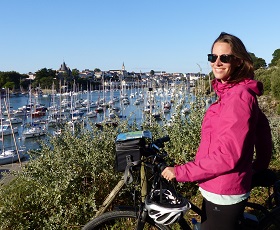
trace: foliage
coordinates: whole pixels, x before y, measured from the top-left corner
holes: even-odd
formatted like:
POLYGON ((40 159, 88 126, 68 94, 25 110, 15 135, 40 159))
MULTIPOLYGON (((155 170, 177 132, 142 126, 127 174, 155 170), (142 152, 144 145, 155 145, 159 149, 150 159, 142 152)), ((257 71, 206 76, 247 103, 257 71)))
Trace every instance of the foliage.
POLYGON ((259 70, 255 71, 255 79, 261 81, 263 83, 264 89, 264 94, 267 95, 271 92, 271 74, 273 71, 273 69, 257 69, 259 70))
POLYGON ((11 90, 15 87, 15 83, 13 82, 6 82, 4 86, 2 87, 10 90, 11 90))
POLYGON ((0 223, 1 229, 67 229, 81 228, 80 224, 86 222, 93 215, 96 208, 121 177, 114 172, 114 139, 116 135, 116 129, 105 128, 102 132, 93 128, 92 132, 86 131, 82 131, 73 135, 68 131, 63 132, 62 137, 52 138, 49 143, 43 145, 41 151, 30 153, 36 157, 27 164, 22 173, 18 175, 18 179, 9 185, 0 189, 0 223))
POLYGON ((256 57, 254 53, 249 53, 253 61, 253 66, 255 70, 259 69, 260 68, 265 68, 267 65, 264 59, 262 58, 260 58, 256 57))
POLYGON ((190 109, 191 113, 187 114, 185 120, 179 111, 175 114, 174 119, 172 123, 166 126, 166 130, 170 137, 171 141, 167 144, 166 148, 171 158, 175 160, 176 163, 183 163, 192 160, 195 155, 198 146, 200 141, 201 122, 205 112, 205 102, 199 96, 192 105, 190 109))
POLYGON ((278 65, 277 64, 280 59, 280 49, 276 49, 272 55, 273 57, 270 64, 269 65, 270 67, 274 66, 278 65))
POLYGON ((279 108, 280 92, 280 60, 278 60, 277 65, 278 66, 274 66, 267 69, 259 69, 256 71, 255 72, 255 78, 263 83, 264 87, 264 95, 270 95, 276 100, 273 104, 269 105, 267 105, 271 107, 271 105, 274 106, 270 109, 274 109, 279 108), (276 103, 276 106, 272 105, 276 103))
POLYGON ((0 88, 4 88, 6 85, 6 88, 10 88, 12 85, 12 88, 18 89, 20 88, 20 84, 21 80, 26 78, 27 77, 26 75, 22 75, 17 72, 13 71, 9 72, 1 72, 0 70, 0 88), (5 84, 9 83, 8 84, 8 85, 5 84))
POLYGON ((279 118, 270 118, 270 125, 272 134, 273 148, 273 156, 275 159, 279 159, 280 155, 280 124, 279 118))
POLYGON ((54 81, 56 77, 56 71, 51 69, 44 68, 42 69, 37 71, 36 73, 36 77, 32 84, 34 88, 35 87, 41 86, 43 88, 51 88, 52 84, 54 81))
POLYGON ((271 88, 272 94, 276 99, 280 100, 280 69, 279 67, 274 70, 274 71, 271 75, 271 88))
POLYGON ((280 102, 277 106, 276 112, 279 116, 280 114, 280 102))
POLYGON ((77 79, 79 76, 79 70, 77 69, 72 69, 72 77, 73 75, 74 79, 77 79))
POLYGON ((29 78, 29 76, 27 75, 22 75, 23 77, 20 82, 20 87, 25 90, 28 90, 30 84, 30 80, 25 80, 29 78))

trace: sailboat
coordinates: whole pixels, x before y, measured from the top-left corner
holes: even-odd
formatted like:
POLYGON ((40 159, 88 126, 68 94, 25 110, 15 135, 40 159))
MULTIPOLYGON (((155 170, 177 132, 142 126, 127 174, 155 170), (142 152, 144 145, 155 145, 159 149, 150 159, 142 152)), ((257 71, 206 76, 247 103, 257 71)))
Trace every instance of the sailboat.
POLYGON ((87 98, 85 102, 87 103, 85 103, 87 111, 85 115, 85 116, 89 118, 93 118, 97 117, 97 112, 93 110, 91 110, 91 105, 90 107, 91 100, 90 96, 91 92, 91 87, 90 85, 90 90, 88 87, 87 85, 87 98))
POLYGON ((17 127, 13 128, 12 127, 11 125, 7 123, 3 124, 2 122, 2 118, 1 120, 0 131, 3 136, 10 135, 14 134, 12 133, 17 133, 18 131, 17 127))
MULTIPOLYGON (((4 140, 4 135, 3 128, 1 134, 1 138, 0 140, 2 144, 2 148, 0 154, 0 165, 8 164, 13 163, 19 161, 24 157, 25 152, 23 149, 19 150, 18 150, 16 145, 16 149, 5 149, 4 140)), ((1 123, 1 127, 3 127, 2 121, 2 113, 1 98, 0 100, 0 117, 1 117, 0 121, 1 123)), ((13 130, 12 127, 11 130, 13 130)), ((14 140, 15 142, 15 137, 14 140)), ((11 127, 11 124, 10 125, 11 127)), ((13 134, 14 136, 14 133, 13 134)))
POLYGON ((9 164, 19 161, 19 157, 21 160, 24 156, 25 152, 25 150, 20 149, 20 151, 19 149, 17 154, 17 150, 13 149, 9 149, 9 150, 2 149, 0 156, 0 165, 9 164))
MULTIPOLYGON (((42 126, 39 124, 32 122, 32 117, 33 119, 32 112, 32 105, 30 108, 30 119, 31 119, 30 123, 28 123, 24 125, 24 129, 22 133, 22 136, 25 138, 29 138, 42 136, 47 134, 47 126, 42 126)), ((31 86, 29 90, 30 92, 30 104, 32 100, 31 91, 31 86)))

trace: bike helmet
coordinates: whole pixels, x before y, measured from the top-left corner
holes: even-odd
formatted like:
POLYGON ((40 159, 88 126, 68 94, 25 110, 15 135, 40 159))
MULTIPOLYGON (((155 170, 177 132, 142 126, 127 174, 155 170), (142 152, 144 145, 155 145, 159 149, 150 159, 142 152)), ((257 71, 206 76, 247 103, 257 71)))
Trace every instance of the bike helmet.
POLYGON ((164 225, 168 225, 173 223, 179 220, 180 217, 184 215, 186 211, 190 209, 191 205, 186 199, 182 197, 178 197, 175 193, 168 189, 164 189, 160 190, 155 190, 150 193, 147 197, 145 201, 145 208, 147 209, 148 213, 148 214, 156 223, 164 225), (162 198, 160 202, 160 197, 162 198))

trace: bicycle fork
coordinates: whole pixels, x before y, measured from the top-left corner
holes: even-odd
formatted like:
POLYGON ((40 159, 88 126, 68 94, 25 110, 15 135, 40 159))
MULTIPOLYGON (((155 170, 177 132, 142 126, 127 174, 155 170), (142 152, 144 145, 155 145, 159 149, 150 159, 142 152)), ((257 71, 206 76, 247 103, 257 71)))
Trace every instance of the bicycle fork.
POLYGON ((147 224, 147 218, 149 218, 148 213, 148 212, 144 206, 141 206, 138 213, 138 217, 135 230, 143 230, 145 225, 146 222, 147 224))

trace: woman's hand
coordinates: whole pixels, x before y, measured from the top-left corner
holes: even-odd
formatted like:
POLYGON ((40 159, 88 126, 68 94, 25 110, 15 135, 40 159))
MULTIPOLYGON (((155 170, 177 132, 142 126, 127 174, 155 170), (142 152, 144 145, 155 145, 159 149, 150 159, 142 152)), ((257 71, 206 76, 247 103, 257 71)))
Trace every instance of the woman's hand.
POLYGON ((174 167, 167 167, 163 170, 162 175, 165 179, 169 181, 175 178, 176 176, 175 177, 175 172, 174 167))

